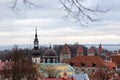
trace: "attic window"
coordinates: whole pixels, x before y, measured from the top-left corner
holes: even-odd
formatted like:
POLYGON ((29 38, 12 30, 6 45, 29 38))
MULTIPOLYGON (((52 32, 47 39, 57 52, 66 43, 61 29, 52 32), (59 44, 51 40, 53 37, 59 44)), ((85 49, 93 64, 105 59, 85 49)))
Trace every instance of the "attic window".
POLYGON ((83 67, 86 65, 82 62, 81 65, 83 67))
POLYGON ((96 67, 96 64, 94 63, 91 64, 93 65, 91 66, 96 67))

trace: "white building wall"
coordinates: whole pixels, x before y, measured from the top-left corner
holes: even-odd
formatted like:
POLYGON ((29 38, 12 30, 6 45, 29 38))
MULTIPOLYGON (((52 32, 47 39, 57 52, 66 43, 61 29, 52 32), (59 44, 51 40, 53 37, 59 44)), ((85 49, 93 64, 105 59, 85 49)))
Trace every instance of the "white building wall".
POLYGON ((40 57, 32 57, 32 62, 35 63, 40 64, 40 57))

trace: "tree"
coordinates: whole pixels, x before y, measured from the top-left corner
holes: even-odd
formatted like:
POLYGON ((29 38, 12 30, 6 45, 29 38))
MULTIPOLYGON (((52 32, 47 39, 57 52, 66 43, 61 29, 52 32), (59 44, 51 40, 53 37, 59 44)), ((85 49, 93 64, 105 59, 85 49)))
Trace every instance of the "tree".
POLYGON ((2 75, 6 78, 10 80, 22 80, 20 79, 24 78, 28 80, 34 80, 36 77, 37 71, 36 71, 34 66, 33 65, 31 61, 28 57, 23 54, 23 52, 22 52, 16 47, 14 48, 10 51, 9 56, 11 61, 7 63, 5 63, 5 66, 3 68, 2 75))
MULTIPOLYGON (((99 15, 99 13, 103 13, 108 11, 111 9, 108 9, 104 10, 99 8, 99 6, 94 7, 96 8, 91 8, 87 7, 81 3, 86 2, 83 0, 59 0, 65 11, 66 13, 67 11, 67 13, 66 17, 70 19, 75 20, 75 21, 80 23, 81 25, 86 24, 88 24, 88 22, 92 22, 100 20, 99 19, 98 13, 99 15)), ((11 7, 15 12, 15 10, 19 10, 17 5, 21 2, 20 1, 22 1, 22 4, 23 2, 25 6, 26 5, 30 7, 32 6, 36 6, 34 2, 34 0, 16 0, 12 0, 12 7, 11 7)))

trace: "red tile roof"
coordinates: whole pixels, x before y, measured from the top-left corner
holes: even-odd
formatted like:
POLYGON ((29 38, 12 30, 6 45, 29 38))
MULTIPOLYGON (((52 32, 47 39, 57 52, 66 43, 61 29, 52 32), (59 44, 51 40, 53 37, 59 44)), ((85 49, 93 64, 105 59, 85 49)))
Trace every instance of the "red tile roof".
POLYGON ((79 54, 79 55, 84 53, 83 48, 82 46, 78 46, 76 53, 79 54))
POLYGON ((107 68, 107 69, 111 70, 111 69, 115 68, 116 64, 112 62, 106 62, 105 64, 107 68))
POLYGON ((102 53, 103 52, 102 45, 100 44, 97 51, 98 53, 102 53))
POLYGON ((92 67, 94 63, 96 66, 97 67, 105 67, 105 63, 104 60, 103 61, 100 57, 96 56, 76 56, 72 58, 71 61, 74 65, 75 66, 82 66, 81 62, 82 63, 86 64, 85 65, 85 67, 92 67))
POLYGON ((67 44, 65 44, 60 52, 60 54, 70 54, 71 52, 67 44))

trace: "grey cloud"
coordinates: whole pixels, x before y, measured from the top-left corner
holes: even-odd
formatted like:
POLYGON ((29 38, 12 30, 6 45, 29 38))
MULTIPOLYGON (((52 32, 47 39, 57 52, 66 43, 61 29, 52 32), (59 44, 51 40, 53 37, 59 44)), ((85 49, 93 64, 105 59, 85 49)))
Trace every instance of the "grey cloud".
MULTIPOLYGON (((51 42, 64 42, 66 41, 75 42, 80 40, 84 42, 85 40, 87 44, 88 43, 91 41, 91 43, 95 42, 99 42, 101 41, 105 43, 112 43, 110 42, 116 43, 120 43, 119 40, 120 42, 119 34, 120 36, 120 18, 119 20, 120 12, 119 8, 120 2, 120 1, 116 0, 96 0, 98 1, 92 0, 92 2, 89 2, 88 6, 94 5, 95 2, 95 4, 99 2, 102 7, 103 8, 107 8, 112 7, 111 11, 108 12, 102 15, 100 16, 102 16, 100 21, 94 23, 90 23, 87 27, 82 27, 78 24, 71 21, 70 22, 63 19, 65 13, 63 9, 60 8, 61 6, 58 0, 42 0, 38 3, 36 4, 40 5, 40 8, 36 8, 34 7, 31 9, 29 10, 28 8, 25 12, 24 10, 22 11, 18 14, 13 13, 10 9, 6 7, 8 5, 0 5, 0 38, 1 36, 0 44, 5 44, 24 43, 31 43, 34 37, 34 30, 37 25, 38 29, 38 32, 40 41, 44 43, 50 42, 47 40, 51 40, 51 42), (110 37, 114 37, 116 39, 110 39, 110 37), (96 37, 98 38, 93 40, 92 39, 96 37), (102 39, 99 37, 102 36, 102 39), (88 38, 88 42, 87 40, 88 38)), ((0 4, 4 3, 6 2, 0 1, 1 3, 0 4)))

